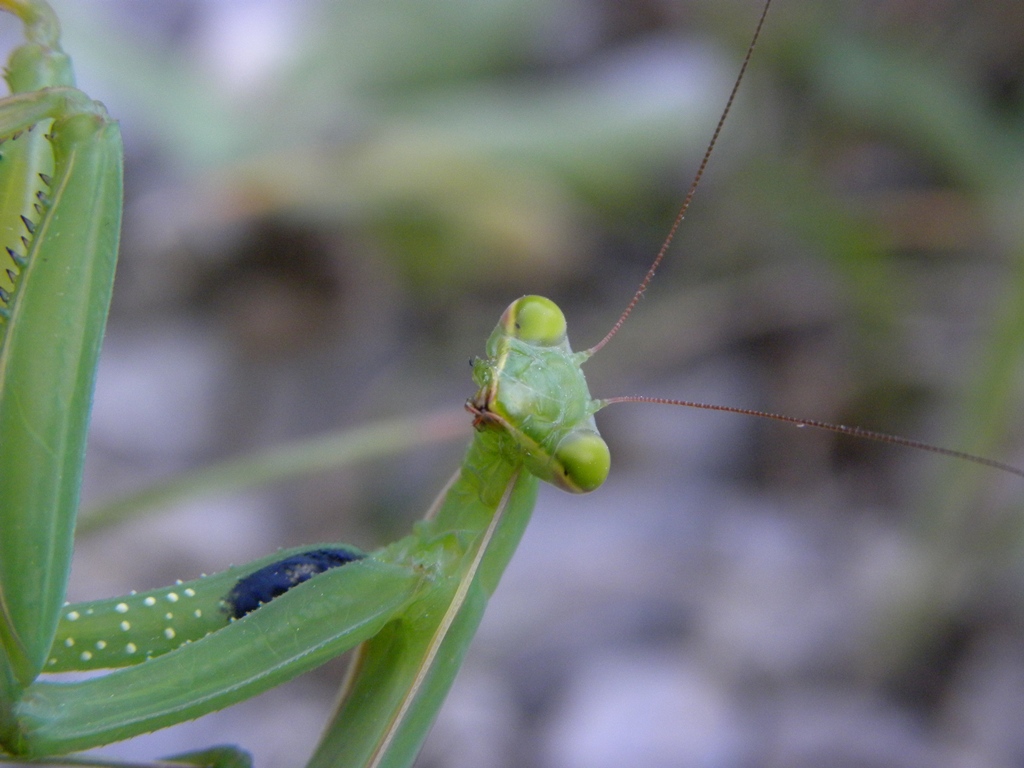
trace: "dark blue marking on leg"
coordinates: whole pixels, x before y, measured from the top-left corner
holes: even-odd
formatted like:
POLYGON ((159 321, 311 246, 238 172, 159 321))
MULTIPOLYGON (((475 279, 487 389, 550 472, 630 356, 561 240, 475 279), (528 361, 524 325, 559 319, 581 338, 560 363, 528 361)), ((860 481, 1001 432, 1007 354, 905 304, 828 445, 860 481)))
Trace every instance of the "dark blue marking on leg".
POLYGON ((238 619, 286 592, 293 587, 322 572, 366 557, 363 553, 355 549, 328 549, 324 548, 294 555, 266 566, 239 580, 225 599, 226 610, 232 618, 238 619))

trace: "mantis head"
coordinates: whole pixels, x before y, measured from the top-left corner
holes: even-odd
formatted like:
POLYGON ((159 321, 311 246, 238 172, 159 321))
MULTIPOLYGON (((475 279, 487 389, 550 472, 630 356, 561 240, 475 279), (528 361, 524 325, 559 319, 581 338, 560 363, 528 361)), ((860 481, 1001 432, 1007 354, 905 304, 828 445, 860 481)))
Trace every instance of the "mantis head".
POLYGON ((606 480, 610 467, 610 453, 607 445, 598 432, 593 415, 603 404, 591 398, 581 366, 590 354, 572 352, 567 336, 566 320, 560 308, 548 298, 524 295, 505 310, 486 345, 487 357, 474 361, 474 377, 479 389, 465 406, 474 416, 474 425, 478 430, 498 432, 503 450, 510 458, 521 460, 534 475, 564 490, 576 493, 592 492, 606 480))

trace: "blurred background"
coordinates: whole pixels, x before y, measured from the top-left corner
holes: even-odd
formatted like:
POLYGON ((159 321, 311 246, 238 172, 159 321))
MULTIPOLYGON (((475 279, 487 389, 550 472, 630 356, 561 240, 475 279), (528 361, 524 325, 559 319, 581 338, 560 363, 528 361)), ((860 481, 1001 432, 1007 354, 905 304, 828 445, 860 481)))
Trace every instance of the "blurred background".
MULTIPOLYGON (((564 306, 576 347, 596 344, 625 305, 668 229, 723 105, 760 11, 757 0, 320 0, 55 1, 82 87, 121 120, 127 151, 125 229, 115 295, 97 389, 85 492, 85 509, 191 468, 322 432, 461 405, 472 392, 468 368, 507 303, 525 293, 544 293, 564 306)), ((607 486, 584 498, 547 489, 421 758, 423 768, 666 766, 1020 766, 1024 761, 1023 479, 916 452, 732 416, 622 404, 598 416, 615 462, 607 486)), ((1024 6, 1014 0, 776 1, 731 118, 672 254, 629 325, 587 368, 594 396, 641 394, 694 399, 859 425, 1024 464, 1021 412, 1024 341, 1024 6)), ((165 584, 298 544, 341 540, 371 549, 406 532, 461 460, 464 438, 241 495, 203 497, 82 535, 70 599, 87 599, 165 584)), ((341 663, 228 711, 106 751, 139 760, 214 743, 242 743, 265 768, 301 766, 321 730, 345 665, 341 663)))

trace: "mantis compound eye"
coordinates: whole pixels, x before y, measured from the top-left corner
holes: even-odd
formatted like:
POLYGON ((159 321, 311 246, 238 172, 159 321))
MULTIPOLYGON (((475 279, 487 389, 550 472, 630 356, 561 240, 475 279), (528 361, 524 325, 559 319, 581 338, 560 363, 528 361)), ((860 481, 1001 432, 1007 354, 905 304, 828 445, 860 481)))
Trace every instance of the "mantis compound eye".
POLYGON ((554 454, 554 459, 557 465, 557 482, 567 490, 578 493, 587 493, 596 489, 606 480, 610 469, 610 453, 606 442, 595 432, 588 430, 580 430, 567 435, 558 445, 554 454))
POLYGON ((523 297, 515 302, 506 310, 509 332, 519 340, 542 346, 556 346, 565 339, 567 328, 565 316, 555 302, 540 296, 532 295, 523 297))

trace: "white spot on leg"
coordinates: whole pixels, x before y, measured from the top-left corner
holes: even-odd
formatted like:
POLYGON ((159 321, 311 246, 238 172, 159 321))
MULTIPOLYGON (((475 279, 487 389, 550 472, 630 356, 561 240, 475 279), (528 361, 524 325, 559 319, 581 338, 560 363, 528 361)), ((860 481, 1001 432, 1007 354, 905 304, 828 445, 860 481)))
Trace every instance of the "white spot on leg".
POLYGON ((148 607, 151 607, 156 604, 156 599, 152 596, 148 596, 143 600, 143 604, 148 607))
POLYGON ((126 653, 130 655, 137 652, 137 646, 133 643, 128 643, 125 647, 126 653))
POLYGON ((93 657, 92 653, 88 651, 85 651, 80 654, 81 661, 86 662, 90 661, 93 657))
POLYGON ((179 599, 179 595, 174 592, 169 592, 166 596, 166 600, 173 603, 177 602, 179 599))
POLYGON ((67 621, 75 621, 79 619, 80 615, 78 611, 70 611, 66 616, 67 621))
POLYGON ((65 647, 70 648, 74 646, 75 644, 75 640, 71 637, 69 637, 64 640, 64 643, 65 647))
POLYGON ((127 621, 122 621, 119 626, 121 630, 126 632, 130 630, 131 628, 131 624, 127 621))
POLYGON ((201 618, 202 616, 202 610, 200 609, 196 609, 193 613, 194 617, 197 618, 201 618))
POLYGON ((184 595, 188 597, 194 597, 196 593, 194 589, 190 588, 186 588, 184 591, 184 595))
POLYGON ((129 612, 129 607, 126 603, 122 602, 115 605, 115 611, 122 614, 129 612))
POLYGON ((173 628, 167 627, 163 633, 166 639, 170 640, 174 638, 176 634, 173 628))
POLYGON ((107 643, 103 640, 100 640, 95 643, 96 650, 103 650, 107 647, 107 643))

